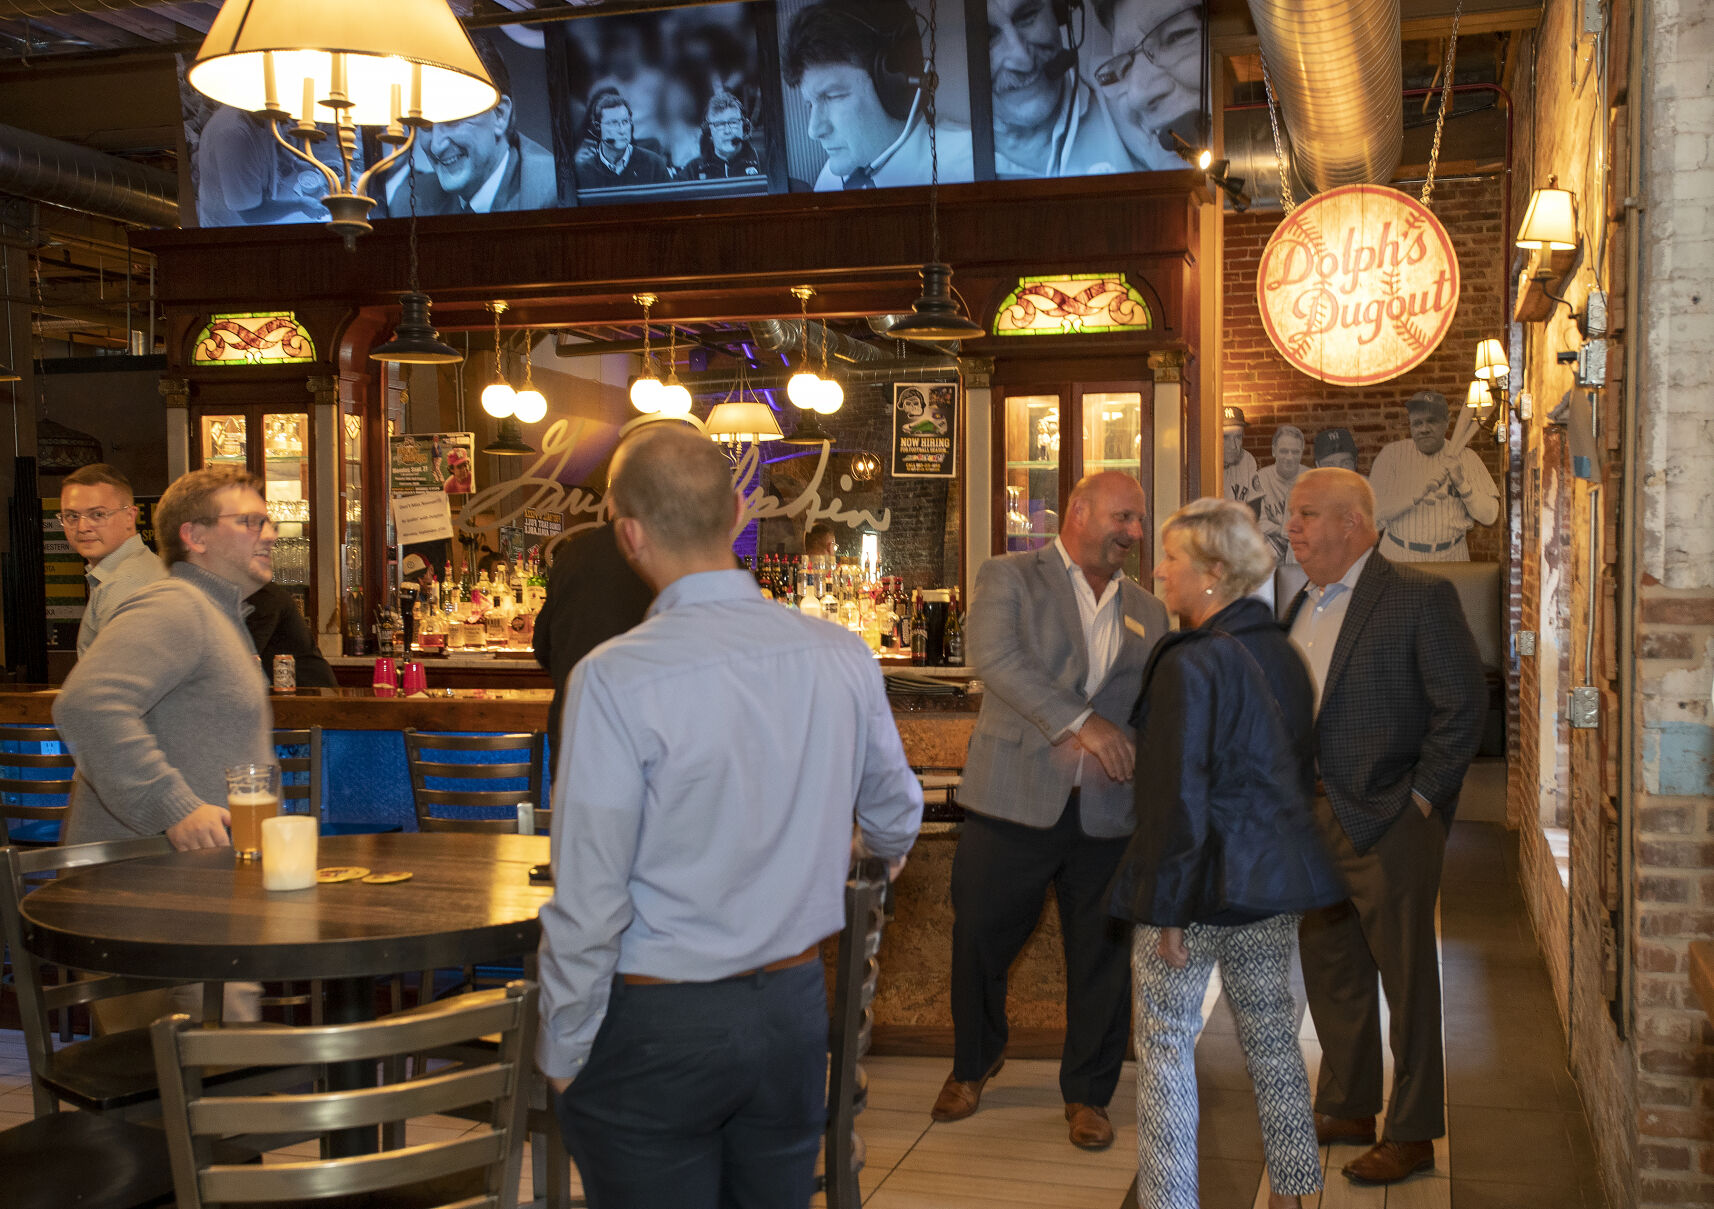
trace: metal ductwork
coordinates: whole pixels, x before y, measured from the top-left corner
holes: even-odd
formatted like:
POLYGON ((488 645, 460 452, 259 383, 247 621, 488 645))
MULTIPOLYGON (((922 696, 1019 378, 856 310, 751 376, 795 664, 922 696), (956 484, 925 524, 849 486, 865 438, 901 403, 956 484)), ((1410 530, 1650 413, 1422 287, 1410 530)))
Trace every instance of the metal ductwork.
MULTIPOLYGON (((819 357, 825 341, 827 356, 851 362, 885 359, 889 355, 875 346, 828 328, 816 320, 809 320, 807 336, 811 357, 819 357)), ((759 347, 768 351, 796 352, 804 347, 805 325, 803 320, 775 319, 754 321, 747 325, 759 347)))
POLYGON ((138 226, 173 227, 179 226, 178 185, 177 176, 83 147, 0 124, 0 193, 11 194, 34 201, 48 203, 138 226))
POLYGON ((1248 0, 1262 52, 1291 141, 1296 167, 1314 190, 1321 191, 1348 184, 1384 183, 1392 177, 1401 156, 1403 135, 1399 0, 1248 0))
POLYGON ((98 15, 108 12, 121 12, 150 6, 156 0, 0 0, 0 20, 54 16, 98 15))

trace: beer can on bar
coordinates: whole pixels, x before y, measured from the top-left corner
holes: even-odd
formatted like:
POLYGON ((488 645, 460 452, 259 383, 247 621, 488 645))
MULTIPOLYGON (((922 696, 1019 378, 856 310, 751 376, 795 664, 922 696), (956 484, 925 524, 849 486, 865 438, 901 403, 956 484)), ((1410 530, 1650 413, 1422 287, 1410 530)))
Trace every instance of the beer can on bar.
POLYGON ((295 657, 289 654, 279 654, 274 657, 272 673, 272 688, 278 692, 295 692, 297 688, 295 657))

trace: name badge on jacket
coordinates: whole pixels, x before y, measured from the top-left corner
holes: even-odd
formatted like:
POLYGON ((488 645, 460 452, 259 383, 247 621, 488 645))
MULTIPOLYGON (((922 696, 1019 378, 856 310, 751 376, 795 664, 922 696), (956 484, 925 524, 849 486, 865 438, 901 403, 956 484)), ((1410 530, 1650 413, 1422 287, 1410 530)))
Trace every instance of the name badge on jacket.
POLYGON ((1124 623, 1127 629, 1140 638, 1146 638, 1147 634, 1145 625, 1127 614, 1124 618, 1124 623))

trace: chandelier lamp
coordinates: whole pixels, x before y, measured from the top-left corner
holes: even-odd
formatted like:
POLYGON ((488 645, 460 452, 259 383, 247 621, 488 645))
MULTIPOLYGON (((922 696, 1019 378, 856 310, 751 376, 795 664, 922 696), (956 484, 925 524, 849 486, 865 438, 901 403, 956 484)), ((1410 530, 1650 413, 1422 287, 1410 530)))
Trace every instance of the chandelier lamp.
POLYGON ((526 329, 525 338, 524 387, 517 391, 514 403, 514 414, 522 424, 534 424, 545 418, 547 407, 545 396, 533 386, 532 368, 534 345, 533 330, 526 329))
POLYGON ((494 381, 484 388, 480 397, 481 405, 487 414, 497 419, 503 419, 515 414, 518 394, 506 379, 502 358, 502 341, 500 327, 500 317, 509 306, 505 301, 496 301, 488 304, 493 317, 494 339, 493 353, 494 367, 494 381))
POLYGON ((832 414, 840 409, 844 400, 844 392, 841 384, 829 375, 827 362, 829 334, 824 321, 822 329, 820 380, 812 399, 813 410, 821 414, 832 414))
POLYGON ((661 415, 674 418, 683 418, 691 413, 692 398, 689 391, 678 379, 676 363, 676 325, 668 324, 671 340, 669 356, 669 375, 658 396, 658 410, 661 415))
POLYGON ((324 177, 329 226, 353 249, 356 237, 371 230, 368 217, 374 203, 368 188, 411 152, 419 131, 435 124, 469 117, 494 107, 499 96, 469 37, 444 0, 226 0, 216 17, 186 77, 191 86, 216 102, 265 117, 272 138, 295 160, 324 177), (381 127, 379 139, 391 151, 356 176, 359 127, 381 127), (337 168, 314 155, 311 148, 328 137, 320 125, 333 125, 338 154, 329 158, 337 168))

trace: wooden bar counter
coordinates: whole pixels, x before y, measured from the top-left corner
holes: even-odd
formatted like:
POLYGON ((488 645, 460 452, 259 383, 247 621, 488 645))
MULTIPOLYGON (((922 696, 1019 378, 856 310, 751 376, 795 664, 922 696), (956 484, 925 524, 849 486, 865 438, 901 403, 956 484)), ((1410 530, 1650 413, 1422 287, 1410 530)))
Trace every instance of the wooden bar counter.
MULTIPOLYGON (((877 1052, 951 1055, 948 991, 952 914, 949 889, 957 823, 927 823, 895 890, 895 915, 883 941, 874 1033, 877 1052)), ((320 725, 324 731, 395 732, 408 728, 481 732, 525 731, 544 727, 551 694, 546 688, 442 688, 427 696, 378 697, 368 688, 307 689, 272 695, 276 726, 287 730, 320 725)), ((1049 894, 1041 924, 1010 973, 1011 1055, 1057 1057, 1063 1036, 1064 972, 1055 906, 1049 894)), ((894 714, 908 759, 918 769, 961 770, 980 697, 894 696, 894 714)), ((52 688, 15 686, 0 690, 0 725, 51 725, 52 688)))

